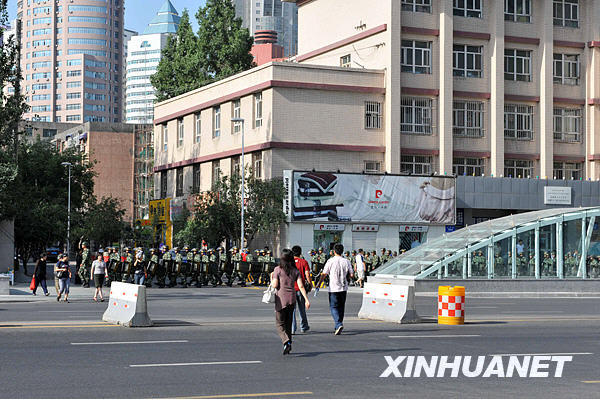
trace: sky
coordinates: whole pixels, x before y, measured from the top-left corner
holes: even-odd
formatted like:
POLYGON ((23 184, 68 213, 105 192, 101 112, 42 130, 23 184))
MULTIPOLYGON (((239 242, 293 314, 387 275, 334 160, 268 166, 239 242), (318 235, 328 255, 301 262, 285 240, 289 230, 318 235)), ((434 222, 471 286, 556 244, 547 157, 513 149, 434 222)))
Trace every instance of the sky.
MULTIPOLYGON (((125 4, 125 22, 124 27, 141 33, 154 16, 165 0, 124 0, 125 4)), ((191 20, 194 30, 197 30, 197 23, 194 16, 199 7, 204 5, 207 0, 171 0, 171 2, 179 13, 181 15, 184 8, 187 8, 190 14, 191 20)), ((9 18, 11 22, 16 16, 17 10, 17 0, 8 0, 9 18)))

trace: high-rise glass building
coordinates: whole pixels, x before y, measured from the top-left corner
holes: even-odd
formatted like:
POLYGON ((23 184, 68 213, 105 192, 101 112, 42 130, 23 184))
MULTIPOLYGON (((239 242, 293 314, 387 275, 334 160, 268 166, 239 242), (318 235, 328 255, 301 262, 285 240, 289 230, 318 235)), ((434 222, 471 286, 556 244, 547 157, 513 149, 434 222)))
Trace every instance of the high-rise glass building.
POLYGON ((256 31, 265 30, 273 30, 277 32, 278 38, 278 44, 284 47, 284 52, 285 56, 297 55, 298 29, 298 13, 296 4, 279 0, 233 0, 236 10, 236 16, 242 18, 243 22, 243 26, 249 29, 251 35, 254 35, 256 31))
POLYGON ((21 62, 23 78, 22 90, 31 109, 24 115, 24 119, 57 122, 121 122, 122 90, 123 36, 123 0, 19 0, 17 17, 22 20, 21 50, 21 62))
POLYGON ((162 49, 166 46, 168 36, 176 33, 179 24, 180 18, 176 10, 169 0, 166 0, 152 20, 141 35, 133 36, 128 42, 127 49, 125 88, 126 99, 125 122, 139 124, 152 123, 154 112, 154 102, 155 98, 154 89, 149 78, 154 74, 160 61, 162 49))

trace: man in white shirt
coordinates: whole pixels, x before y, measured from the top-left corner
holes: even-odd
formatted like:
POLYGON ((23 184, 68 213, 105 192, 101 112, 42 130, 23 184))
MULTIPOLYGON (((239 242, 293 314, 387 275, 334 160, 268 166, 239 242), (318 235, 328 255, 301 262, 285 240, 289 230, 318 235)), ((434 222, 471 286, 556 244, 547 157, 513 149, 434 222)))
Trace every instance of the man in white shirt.
POLYGON ((355 271, 357 275, 357 282, 360 286, 363 289, 365 273, 364 252, 362 248, 360 248, 355 258, 355 261, 356 267, 355 271))
POLYGON ((522 240, 519 240, 516 246, 517 255, 521 255, 524 251, 524 245, 522 240))
MULTIPOLYGON (((336 244, 334 247, 334 256, 327 261, 320 277, 317 287, 319 287, 327 275, 329 276, 329 299, 330 309, 335 325, 334 335, 340 335, 343 329, 343 323, 346 299, 348 287, 348 280, 354 276, 351 264, 349 260, 342 257, 344 249, 343 244, 336 244)), ((318 288, 315 291, 315 296, 318 292, 318 288)))

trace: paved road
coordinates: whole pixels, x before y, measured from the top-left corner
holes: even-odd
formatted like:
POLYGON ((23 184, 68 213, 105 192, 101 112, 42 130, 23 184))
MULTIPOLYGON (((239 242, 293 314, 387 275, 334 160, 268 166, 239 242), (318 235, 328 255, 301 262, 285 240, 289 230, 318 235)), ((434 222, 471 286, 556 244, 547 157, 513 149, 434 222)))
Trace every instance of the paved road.
MULTIPOLYGON (((414 325, 400 325, 356 319, 361 297, 360 292, 349 295, 344 335, 334 336, 325 293, 316 298, 309 313, 311 333, 295 336, 293 355, 284 357, 275 331, 272 307, 260 303, 261 291, 242 288, 150 289, 149 308, 156 327, 145 329, 127 329, 105 325, 98 321, 106 305, 93 303, 84 296, 92 291, 76 290, 71 304, 58 303, 50 298, 31 303, 0 303, 0 375, 3 386, 1 397, 14 398, 42 397, 49 398, 80 397, 113 398, 237 397, 344 398, 502 398, 514 396, 548 398, 598 398, 600 385, 600 318, 597 298, 508 299, 468 298, 468 324, 461 326, 440 326, 431 322, 414 325), (566 363, 562 378, 424 378, 378 378, 388 365, 383 356, 419 355, 564 354, 573 354, 573 361, 566 363)), ((417 297, 418 314, 432 318, 436 309, 435 298, 417 297)))

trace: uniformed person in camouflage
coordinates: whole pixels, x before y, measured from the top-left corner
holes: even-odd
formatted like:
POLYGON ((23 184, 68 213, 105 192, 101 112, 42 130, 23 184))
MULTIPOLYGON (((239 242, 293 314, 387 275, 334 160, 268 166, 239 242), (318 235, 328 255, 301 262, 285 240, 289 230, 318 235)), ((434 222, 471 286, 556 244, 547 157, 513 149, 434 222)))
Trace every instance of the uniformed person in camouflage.
POLYGON ((231 277, 231 280, 230 284, 234 284, 233 283, 236 277, 239 281, 245 285, 245 283, 242 279, 241 270, 241 263, 242 259, 241 255, 238 251, 238 247, 233 247, 231 250, 231 260, 233 265, 233 269, 231 277))
POLYGON ((221 276, 219 280, 222 281, 224 274, 227 281, 227 285, 230 286, 232 285, 232 276, 230 263, 228 258, 227 253, 223 247, 219 247, 218 250, 219 271, 219 275, 221 276))
POLYGON ((179 279, 181 284, 181 279, 182 271, 184 270, 183 257, 179 247, 175 247, 174 250, 175 255, 174 256, 174 264, 173 277, 174 285, 175 287, 178 283, 178 279, 179 279))
POLYGON ((150 251, 150 258, 147 265, 147 277, 145 281, 145 285, 149 288, 152 286, 152 282, 156 274, 157 269, 159 261, 158 252, 154 247, 150 251))
POLYGON ((193 248, 190 253, 191 254, 190 273, 190 285, 200 288, 201 286, 199 282, 199 275, 201 260, 201 256, 197 248, 193 248))
POLYGON ((160 260, 159 267, 157 273, 157 283, 160 288, 164 288, 166 285, 166 278, 168 274, 168 270, 170 269, 171 265, 171 255, 168 249, 168 247, 163 245, 161 248, 162 255, 160 260))
POLYGON ((125 259, 122 265, 121 281, 127 283, 132 276, 133 272, 133 268, 134 256, 130 248, 126 247, 124 250, 124 255, 125 259))
POLYGON ((215 250, 211 248, 208 252, 208 271, 212 285, 215 287, 222 283, 219 276, 218 263, 218 258, 215 250))
POLYGON ((372 269, 371 271, 376 269, 377 268, 382 265, 382 259, 378 256, 376 251, 374 250, 373 249, 371 256, 371 265, 372 269))
POLYGON ((78 275, 82 282, 83 287, 89 288, 90 275, 91 261, 92 263, 91 254, 87 242, 82 242, 82 259, 81 264, 78 271, 78 275))
POLYGON ((209 255, 207 251, 208 250, 203 249, 200 251, 201 257, 200 270, 199 277, 202 285, 208 285, 208 281, 209 279, 208 275, 209 263, 209 255))
POLYGON ((325 263, 326 263, 328 258, 322 247, 320 247, 317 254, 316 259, 316 263, 317 267, 316 268, 318 273, 320 274, 324 267, 325 263))

